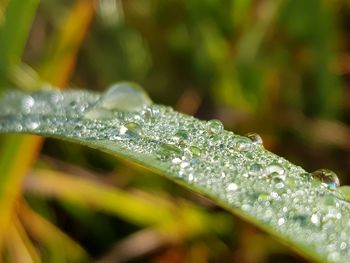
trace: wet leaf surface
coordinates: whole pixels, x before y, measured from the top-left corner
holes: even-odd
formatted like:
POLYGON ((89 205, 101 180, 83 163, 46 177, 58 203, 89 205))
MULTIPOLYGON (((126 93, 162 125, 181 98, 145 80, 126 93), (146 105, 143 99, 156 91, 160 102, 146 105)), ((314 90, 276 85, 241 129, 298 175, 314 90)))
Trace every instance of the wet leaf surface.
POLYGON ((135 162, 213 200, 218 204, 242 218, 276 236, 283 242, 306 257, 319 262, 350 262, 350 252, 348 248, 350 240, 350 204, 343 200, 341 193, 336 188, 338 182, 329 182, 337 179, 336 175, 329 176, 323 181, 321 173, 316 177, 286 160, 264 149, 261 138, 256 134, 245 137, 223 129, 223 125, 218 120, 204 121, 179 113, 168 107, 148 102, 138 108, 132 98, 133 111, 125 111, 127 103, 123 103, 123 112, 118 105, 110 105, 115 101, 111 97, 111 90, 104 94, 93 93, 86 91, 68 91, 62 92, 53 90, 26 94, 19 92, 7 93, 0 102, 0 132, 12 132, 36 134, 79 143, 135 162))

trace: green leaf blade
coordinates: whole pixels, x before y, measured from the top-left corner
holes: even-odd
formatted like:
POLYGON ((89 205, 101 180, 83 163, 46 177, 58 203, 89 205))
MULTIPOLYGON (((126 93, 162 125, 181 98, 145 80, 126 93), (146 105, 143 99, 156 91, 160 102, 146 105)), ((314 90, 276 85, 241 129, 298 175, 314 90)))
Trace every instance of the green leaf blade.
POLYGON ((318 262, 350 262, 350 252, 347 248, 350 237, 350 204, 339 198, 337 191, 332 191, 314 179, 301 168, 270 152, 246 137, 240 136, 228 131, 221 130, 211 122, 206 122, 174 111, 169 107, 153 104, 137 112, 101 111, 100 118, 91 118, 85 114, 98 104, 101 95, 84 91, 44 91, 29 95, 20 93, 9 93, 0 103, 0 132, 12 132, 29 133, 71 141, 104 151, 121 158, 132 161, 181 184, 190 189, 207 196, 231 212, 274 235, 286 244, 303 255, 318 262))
POLYGON ((24 1, 18 0, 13 0, 8 3, 3 23, 0 27, 0 93, 4 90, 8 81, 9 73, 15 65, 19 63, 31 26, 39 1, 40 0, 28 0, 24 1))

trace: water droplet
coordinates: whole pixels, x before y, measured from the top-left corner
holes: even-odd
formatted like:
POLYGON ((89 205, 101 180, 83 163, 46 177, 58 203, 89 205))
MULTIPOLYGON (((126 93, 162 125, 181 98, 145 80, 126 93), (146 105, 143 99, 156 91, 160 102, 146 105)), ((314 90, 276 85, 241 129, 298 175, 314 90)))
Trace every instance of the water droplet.
POLYGON ((269 201, 271 198, 269 194, 265 193, 261 193, 260 195, 259 193, 258 200, 259 201, 269 201))
POLYGON ((94 107, 89 109, 84 113, 84 117, 90 119, 94 120, 95 119, 101 119, 99 120, 106 119, 112 119, 113 117, 113 112, 110 111, 105 109, 94 107))
POLYGON ((286 221, 285 218, 281 217, 283 218, 279 218, 277 223, 278 223, 279 226, 283 225, 285 222, 286 221))
POLYGON ((201 151, 198 147, 194 146, 190 146, 188 149, 188 151, 192 157, 199 157, 201 155, 201 151))
POLYGON ((261 174, 263 169, 262 165, 258 164, 259 163, 255 163, 251 165, 249 169, 249 175, 257 176, 261 174))
POLYGON ((282 180, 284 180, 285 179, 284 174, 285 176, 285 171, 283 167, 277 163, 273 163, 273 164, 268 165, 265 169, 266 176, 277 176, 282 180))
POLYGON ((189 135, 187 131, 183 130, 178 130, 175 135, 174 138, 177 143, 181 143, 180 144, 185 142, 189 137, 189 135))
POLYGON ((238 188, 237 184, 234 183, 230 183, 229 185, 228 183, 227 190, 232 191, 234 191, 238 189, 238 188))
POLYGON ((280 197, 278 193, 276 192, 271 192, 270 195, 272 199, 278 199, 280 197))
POLYGON ((141 116, 144 122, 153 122, 155 117, 155 115, 152 109, 153 108, 147 107, 143 109, 141 113, 141 116))
POLYGON ((152 103, 151 99, 149 97, 143 90, 140 86, 134 83, 125 82, 121 82, 113 85, 105 92, 94 106, 84 113, 84 117, 92 119, 99 118, 107 118, 111 115, 107 113, 111 111, 130 112, 136 112, 141 110, 152 103))
POLYGON ((210 133, 216 135, 214 134, 218 134, 222 132, 224 128, 222 122, 218 120, 214 119, 207 122, 207 128, 210 133))
POLYGON ((183 169, 189 166, 191 164, 188 162, 183 161, 182 163, 181 161, 180 168, 183 169))
POLYGON ((142 127, 138 124, 134 122, 129 122, 122 126, 121 126, 120 130, 120 134, 123 135, 125 135, 129 137, 136 137, 143 136, 143 134, 142 127))
POLYGON ((255 144, 262 145, 263 143, 263 141, 260 135, 256 133, 250 133, 246 134, 246 136, 247 137, 255 144))
POLYGON ((312 223, 316 225, 319 225, 320 221, 319 215, 315 214, 314 213, 311 217, 311 221, 310 219, 311 223, 312 223))
POLYGON ((240 137, 235 139, 235 148, 239 151, 248 152, 246 151, 251 151, 252 149, 253 144, 252 144, 251 140, 245 137, 240 137))
POLYGON ((34 98, 28 95, 27 95, 23 97, 21 101, 21 107, 23 112, 28 113, 30 112, 35 103, 35 102, 34 98))
POLYGON ((191 173, 188 175, 188 179, 190 183, 191 182, 195 181, 195 177, 194 177, 193 173, 191 173))
POLYGON ((113 85, 104 93, 99 102, 99 106, 105 109, 112 110, 131 112, 139 111, 146 106, 150 105, 152 102, 148 95, 144 91, 140 86, 134 83, 126 82, 122 82, 113 85))
POLYGON ((173 156, 180 156, 182 155, 182 151, 176 145, 172 144, 164 143, 160 143, 159 148, 159 149, 157 152, 157 157, 161 160, 166 160, 172 157, 173 156))
POLYGON ((275 181, 275 186, 277 189, 281 189, 284 188, 285 185, 284 184, 282 181, 282 180, 278 182, 275 181))
POLYGON ((173 159, 172 162, 172 163, 177 164, 179 164, 183 161, 179 158, 177 157, 173 159))
POLYGON ((328 187, 328 188, 333 189, 337 188, 340 184, 338 177, 333 171, 326 169, 320 169, 311 173, 312 177, 320 181, 328 187))
POLYGON ((310 182, 312 179, 312 177, 310 173, 309 173, 304 172, 300 174, 300 177, 304 179, 302 180, 308 181, 306 182, 310 182))
POLYGON ((347 247, 347 243, 346 242, 342 242, 340 245, 340 249, 343 250, 345 250, 347 247))
POLYGON ((31 122, 26 123, 26 127, 32 130, 33 130, 37 129, 40 125, 40 122, 35 121, 31 121, 31 122))

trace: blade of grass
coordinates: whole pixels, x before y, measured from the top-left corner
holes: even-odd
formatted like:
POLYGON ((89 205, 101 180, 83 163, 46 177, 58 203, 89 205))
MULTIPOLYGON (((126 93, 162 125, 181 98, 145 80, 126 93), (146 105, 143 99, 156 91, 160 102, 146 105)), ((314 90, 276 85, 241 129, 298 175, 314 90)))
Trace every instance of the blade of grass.
MULTIPOLYGON (((14 135, 5 139, 6 145, 3 149, 0 159, 0 171, 1 177, 0 190, 1 188, 0 197, 0 244, 11 214, 16 199, 20 194, 21 190, 20 188, 23 178, 35 159, 44 139, 38 137, 14 135)), ((80 0, 75 4, 62 28, 58 36, 54 42, 53 51, 56 55, 53 59, 53 64, 49 60, 45 67, 53 66, 58 72, 53 71, 45 75, 48 81, 57 85, 62 86, 68 81, 71 71, 76 52, 81 43, 83 38, 86 33, 87 27, 91 21, 94 10, 94 5, 93 1, 80 0), (57 56, 62 49, 70 52, 65 52, 64 57, 57 56), (72 17, 79 14, 75 19, 72 27, 76 30, 71 32, 72 22, 72 17), (56 63, 62 68, 56 67, 56 63)), ((12 18, 15 14, 12 14, 14 7, 9 6, 10 10, 8 16, 15 20, 10 20, 4 29, 2 38, 7 38, 7 34, 11 39, 11 32, 18 30, 14 28, 16 21, 22 22, 23 19, 16 20, 18 15, 16 13, 16 18, 12 18)), ((26 25, 30 25, 32 16, 27 15, 26 25)), ((16 0, 17 5, 11 4, 16 6, 24 3, 20 0, 16 0)), ((19 52, 17 47, 14 51, 19 52)), ((32 8, 26 11, 31 12, 32 8)), ((20 39, 27 37, 23 36, 20 39)))
POLYGON ((15 201, 20 195, 20 191, 23 179, 22 175, 26 174, 28 168, 36 158, 36 153, 39 151, 40 147, 41 138, 37 136, 30 136, 8 135, 5 139, 1 154, 0 163, 1 178, 0 183, 0 240, 7 228, 7 225, 12 213, 15 201))
MULTIPOLYGON (((340 192, 336 190, 334 184, 327 185, 303 169, 268 151, 260 144, 247 138, 222 129, 221 124, 216 121, 205 122, 174 111, 169 107, 153 104, 138 112, 103 111, 103 116, 92 119, 82 111, 78 105, 88 108, 92 107, 99 108, 95 101, 106 97, 95 93, 77 90, 68 92, 45 92, 32 94, 38 104, 47 106, 32 109, 30 113, 23 112, 14 107, 5 99, 0 104, 4 112, 0 120, 0 132, 16 132, 21 124, 23 128, 19 131, 48 136, 88 146, 134 162, 146 168, 162 175, 192 190, 207 196, 239 217, 277 237, 285 244, 302 255, 317 262, 350 262, 350 253, 343 249, 350 238, 350 204, 344 200, 340 192), (51 100, 49 94, 61 96, 60 104, 51 100), (178 140, 178 131, 186 135, 181 137, 186 143, 178 140), (150 117, 144 118, 144 112, 152 112, 150 117), (28 121, 37 125, 28 125, 28 121), (110 119, 104 118, 110 114, 110 119)), ((189 216, 193 223, 199 219, 194 216, 189 216)), ((16 95, 18 101, 22 101, 24 95, 16 95)))
POLYGON ((47 251, 50 258, 50 262, 62 262, 63 259, 69 260, 69 262, 88 262, 88 256, 82 247, 64 233, 50 222, 35 212, 23 202, 20 202, 18 208, 19 217, 22 223, 26 228, 33 239, 40 243, 47 251))
POLYGON ((176 204, 165 198, 160 199, 145 193, 141 193, 135 194, 113 188, 98 182, 81 177, 74 176, 70 176, 65 173, 46 169, 40 169, 33 172, 28 175, 25 180, 24 189, 28 192, 43 195, 46 197, 54 197, 64 201, 73 202, 82 206, 91 208, 118 216, 136 224, 142 226, 150 226, 158 229, 163 234, 172 240, 186 239, 213 231, 223 232, 227 227, 225 219, 220 213, 209 215, 200 209, 186 202, 178 202, 176 204), (216 225, 215 222, 220 222, 221 228, 211 227, 216 225))
POLYGON ((36 249, 27 235, 23 227, 17 218, 12 218, 11 224, 9 224, 6 241, 6 247, 9 253, 10 262, 15 262, 22 263, 20 262, 33 263, 40 263, 41 261, 39 255, 36 250, 36 249))
POLYGON ((9 73, 16 64, 19 63, 27 38, 35 13, 39 0, 11 0, 8 4, 5 15, 3 24, 1 25, 0 32, 0 93, 7 87, 9 73))
POLYGON ((140 225, 158 225, 165 221, 167 221, 171 218, 171 214, 168 209, 175 208, 160 199, 158 203, 148 201, 138 197, 96 182, 73 176, 68 176, 64 173, 48 170, 37 170, 26 177, 24 186, 27 191, 47 196, 57 197, 62 200, 74 202, 87 207, 94 208, 120 216, 125 219, 140 225))
POLYGON ((168 246, 175 243, 174 241, 159 234, 159 232, 151 228, 149 229, 143 229, 129 236, 123 240, 114 245, 112 249, 105 255, 95 262, 96 263, 124 262, 129 262, 146 254, 149 254, 163 247, 168 246))
POLYGON ((76 55, 83 39, 84 39, 89 26, 93 18, 95 9, 94 1, 79 0, 69 13, 58 34, 53 38, 50 46, 47 52, 46 58, 38 70, 39 74, 43 80, 45 80, 59 87, 64 87, 74 67, 75 63, 76 55))
MULTIPOLYGON (((37 151, 39 138, 34 136, 29 136, 21 137, 17 135, 12 135, 4 138, 5 144, 1 151, 0 164, 0 245, 10 217, 14 200, 17 197, 21 182, 21 178, 16 175, 26 173, 26 167, 32 162, 33 158, 32 154, 24 155, 23 148, 31 148, 33 152, 37 151), (15 161, 21 159, 22 165, 15 161)), ((19 62, 36 9, 39 1, 35 0, 22 1, 20 0, 13 0, 8 3, 3 23, 0 30, 0 93, 4 90, 7 85, 8 79, 8 75, 13 67, 19 62)))

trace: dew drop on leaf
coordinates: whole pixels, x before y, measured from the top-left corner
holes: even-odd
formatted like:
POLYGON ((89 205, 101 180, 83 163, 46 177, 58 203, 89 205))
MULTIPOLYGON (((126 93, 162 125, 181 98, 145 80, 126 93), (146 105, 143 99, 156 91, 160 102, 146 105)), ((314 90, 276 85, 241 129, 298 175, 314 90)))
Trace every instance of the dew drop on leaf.
POLYGON ((263 169, 262 165, 258 164, 259 163, 256 163, 252 164, 249 168, 249 175, 257 176, 260 175, 263 169))
POLYGON ((122 82, 113 85, 104 93, 95 105, 86 112, 85 112, 84 116, 91 119, 102 117, 110 111, 131 112, 136 112, 141 110, 147 106, 151 105, 152 101, 144 90, 138 85, 134 83, 128 82, 122 82))
POLYGON ((313 214, 311 217, 310 221, 312 221, 310 222, 316 225, 319 225, 320 221, 319 215, 317 214, 313 214))
POLYGON ((269 194, 265 193, 261 193, 262 194, 259 194, 257 199, 259 200, 257 201, 269 201, 271 199, 269 194))
POLYGON ((34 130, 38 128, 40 126, 40 122, 36 121, 28 121, 26 124, 26 128, 31 129, 29 130, 34 130))
POLYGON ((269 165, 265 168, 265 172, 267 176, 279 176, 279 178, 283 178, 285 177, 281 177, 285 174, 285 171, 283 167, 279 164, 278 163, 274 163, 269 165))
POLYGON ((278 223, 279 226, 283 225, 286 221, 285 218, 281 217, 282 218, 279 218, 277 223, 278 223))
POLYGON ((28 113, 30 112, 35 103, 35 101, 33 97, 29 95, 27 95, 22 98, 21 105, 23 112, 28 113))
POLYGON ((94 120, 95 119, 103 120, 108 119, 112 119, 113 117, 113 112, 110 111, 102 108, 99 108, 95 106, 93 106, 93 107, 89 109, 84 113, 84 117, 88 119, 94 120))
POLYGON ((155 118, 155 116, 154 112, 151 107, 147 107, 143 109, 141 113, 141 117, 144 122, 153 122, 155 118))
POLYGON ((230 183, 229 185, 228 183, 227 190, 232 191, 234 191, 238 189, 238 188, 237 184, 234 183, 230 183))
POLYGON ((132 122, 128 122, 130 123, 127 123, 120 128, 120 133, 121 135, 125 135, 131 137, 139 137, 143 136, 143 133, 142 128, 138 123, 132 122))
POLYGON ((177 164, 179 164, 183 161, 179 158, 177 157, 173 159, 172 162, 172 163, 177 164))
POLYGON ((218 134, 222 132, 224 128, 222 122, 218 120, 214 119, 207 122, 207 129, 209 132, 210 133, 216 135, 214 134, 218 134))
POLYGON ((263 141, 260 135, 256 133, 250 133, 246 134, 246 136, 247 137, 255 144, 262 145, 263 143, 263 141))
POLYGON ((146 92, 138 85, 134 83, 128 82, 122 82, 113 85, 103 94, 99 102, 98 101, 99 106, 105 109, 112 110, 131 112, 139 111, 146 106, 150 105, 152 102, 146 92))
POLYGON ((312 177, 320 181, 324 184, 331 189, 333 189, 337 188, 340 184, 338 177, 334 172, 328 169, 320 169, 311 173, 312 177))
POLYGON ((234 145, 237 151, 247 152, 252 150, 253 145, 250 139, 249 139, 245 137, 239 137, 235 139, 234 145))
POLYGON ((190 146, 189 149, 189 150, 193 157, 199 157, 201 155, 201 151, 198 147, 194 146, 190 146))
POLYGON ((183 130, 178 130, 175 135, 174 138, 177 143, 184 143, 189 137, 189 135, 187 131, 183 130))
POLYGON ((174 156, 181 156, 182 152, 181 149, 176 146, 177 145, 166 143, 160 143, 159 148, 159 149, 157 152, 157 157, 161 160, 166 160, 174 156))

